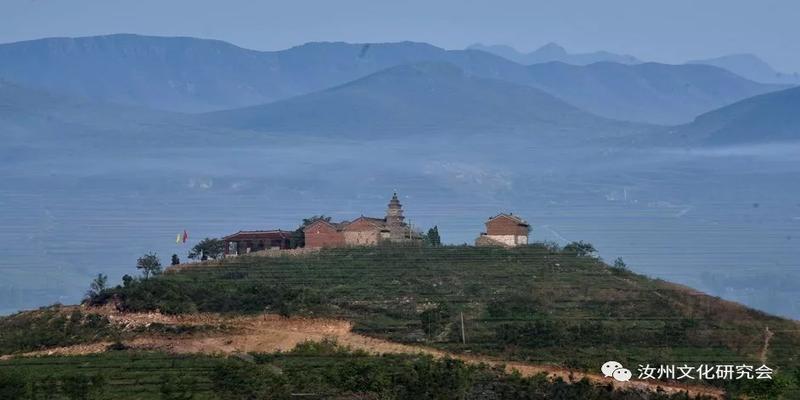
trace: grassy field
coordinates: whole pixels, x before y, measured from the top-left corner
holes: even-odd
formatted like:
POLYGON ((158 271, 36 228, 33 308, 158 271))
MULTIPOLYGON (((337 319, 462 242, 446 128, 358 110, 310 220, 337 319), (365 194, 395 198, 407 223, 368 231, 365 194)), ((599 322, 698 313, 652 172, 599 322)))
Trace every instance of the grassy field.
POLYGON ((569 383, 540 376, 525 378, 482 366, 474 366, 450 359, 436 360, 426 356, 395 355, 373 356, 341 348, 330 342, 308 343, 300 345, 291 352, 272 354, 248 354, 233 358, 221 358, 206 356, 178 356, 159 353, 118 351, 89 356, 28 358, 0 362, 0 398, 20 400, 46 399, 185 400, 283 399, 294 398, 323 399, 541 399, 588 400, 643 399, 662 400, 691 398, 684 395, 667 395, 629 390, 621 391, 583 381, 569 383))

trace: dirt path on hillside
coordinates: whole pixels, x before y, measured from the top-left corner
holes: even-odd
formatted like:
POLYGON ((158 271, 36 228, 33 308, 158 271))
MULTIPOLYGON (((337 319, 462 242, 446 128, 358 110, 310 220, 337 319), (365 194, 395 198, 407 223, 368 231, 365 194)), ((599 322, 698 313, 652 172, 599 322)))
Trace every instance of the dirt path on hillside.
MULTIPOLYGON (((618 382, 598 374, 574 372, 559 367, 500 360, 482 356, 450 353, 427 347, 402 344, 365 336, 352 332, 352 324, 348 321, 332 319, 286 318, 275 315, 266 315, 251 317, 228 317, 212 314, 200 314, 185 316, 168 316, 156 313, 122 314, 106 308, 92 311, 106 316, 113 323, 127 330, 150 326, 154 323, 170 325, 217 327, 221 330, 183 336, 173 336, 148 334, 123 342, 130 348, 145 350, 156 350, 179 354, 191 353, 195 354, 226 355, 239 353, 289 351, 302 342, 332 339, 342 345, 374 354, 389 353, 426 354, 441 358, 450 357, 474 364, 483 363, 494 366, 504 366, 507 372, 517 371, 525 377, 545 373, 552 378, 560 377, 566 381, 577 381, 583 378, 621 388, 635 388, 647 390, 660 390, 667 393, 677 393, 685 391, 692 395, 702 394, 722 400, 723 392, 715 388, 658 383, 642 381, 618 382)), ((21 356, 80 355, 104 352, 111 342, 98 342, 50 349, 26 353, 21 356)))

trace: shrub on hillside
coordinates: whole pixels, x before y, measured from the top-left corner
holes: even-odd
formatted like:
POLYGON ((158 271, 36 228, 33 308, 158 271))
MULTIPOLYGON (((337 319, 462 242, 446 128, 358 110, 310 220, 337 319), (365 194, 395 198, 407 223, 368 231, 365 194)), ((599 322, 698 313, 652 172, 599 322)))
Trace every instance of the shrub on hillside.
POLYGON ((235 361, 229 361, 215 367, 210 376, 213 390, 221 400, 262 399, 281 399, 288 398, 290 394, 289 382, 287 378, 269 368, 245 364, 235 361))
POLYGON ((76 309, 69 313, 58 307, 51 307, 32 312, 19 313, 11 316, 0 318, 0 354, 6 354, 29 351, 52 347, 65 346, 93 341, 111 336, 116 331, 106 317, 95 314, 85 314, 76 309))
POLYGON ((445 303, 441 303, 425 310, 419 316, 422 329, 429 337, 434 337, 442 333, 450 323, 453 316, 449 306, 445 303))
POLYGON ((568 244, 564 247, 562 251, 567 254, 573 254, 580 257, 594 255, 597 251, 591 243, 580 241, 577 242, 572 242, 568 244))

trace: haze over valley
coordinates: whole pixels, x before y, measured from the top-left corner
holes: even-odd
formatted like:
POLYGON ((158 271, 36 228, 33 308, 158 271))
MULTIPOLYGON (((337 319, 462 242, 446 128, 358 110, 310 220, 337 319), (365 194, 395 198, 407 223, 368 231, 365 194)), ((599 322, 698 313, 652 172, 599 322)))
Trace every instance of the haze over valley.
POLYGON ((295 229, 305 217, 323 213, 337 220, 381 213, 393 190, 398 190, 411 223, 423 229, 437 224, 446 244, 473 243, 487 217, 502 211, 523 215, 533 226, 532 240, 565 243, 579 239, 593 243, 607 261, 621 256, 635 272, 680 283, 775 314, 800 319, 797 297, 800 291, 800 186, 800 152, 799 91, 788 80, 758 81, 714 65, 652 63, 624 56, 578 62, 559 51, 561 59, 512 60, 481 49, 449 50, 424 43, 308 43, 280 51, 255 51, 214 40, 127 35, 46 39, 0 45, 0 238, 6 245, 0 269, 6 278, 0 285, 0 314, 57 302, 78 302, 92 276, 102 271, 115 281, 133 269, 137 256, 155 250, 165 262, 173 252, 185 259, 187 248, 175 244, 175 234, 187 229, 192 241, 247 229, 295 229))

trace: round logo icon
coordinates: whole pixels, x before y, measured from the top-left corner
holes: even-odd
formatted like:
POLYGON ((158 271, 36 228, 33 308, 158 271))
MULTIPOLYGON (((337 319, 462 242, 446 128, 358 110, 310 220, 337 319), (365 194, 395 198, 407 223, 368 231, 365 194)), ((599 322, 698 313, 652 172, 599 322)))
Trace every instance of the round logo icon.
POLYGON ((615 370, 612 374, 613 378, 618 381, 621 382, 626 382, 630 380, 632 376, 632 374, 630 370, 624 368, 620 368, 615 370))
POLYGON ((601 370, 604 376, 607 377, 612 377, 613 372, 618 369, 623 368, 622 364, 618 362, 614 361, 608 361, 602 365, 601 370))

